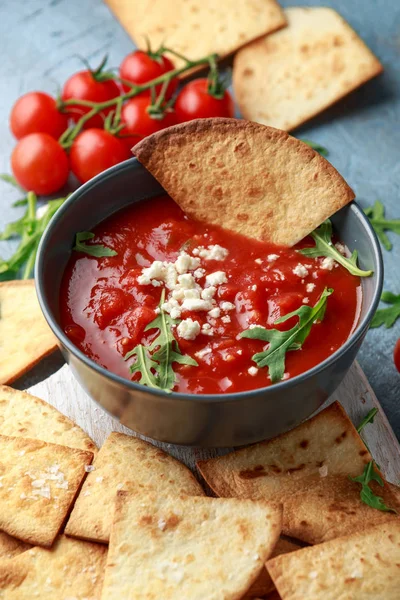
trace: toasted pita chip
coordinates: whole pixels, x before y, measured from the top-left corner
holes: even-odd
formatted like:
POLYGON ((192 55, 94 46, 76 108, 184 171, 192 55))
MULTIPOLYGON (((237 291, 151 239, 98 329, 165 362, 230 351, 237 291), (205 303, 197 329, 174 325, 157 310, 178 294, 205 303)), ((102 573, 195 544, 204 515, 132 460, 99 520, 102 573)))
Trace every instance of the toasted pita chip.
MULTIPOLYGON (((276 0, 225 0, 221 2, 194 0, 174 0, 171 7, 171 0, 105 0, 122 25, 140 49, 147 50, 149 41, 153 50, 165 45, 192 60, 197 60, 214 53, 224 57, 235 52, 238 48, 260 36, 265 35, 286 25, 284 14, 276 0)), ((168 55, 178 68, 186 63, 177 57, 168 55)))
POLYGON ((283 600, 335 600, 339 599, 364 600, 371 599, 397 600, 400 596, 400 579, 399 575, 400 553, 400 521, 371 528, 361 533, 336 539, 320 545, 277 557, 267 562, 267 567, 283 600))
POLYGON ((0 383, 11 383, 30 369, 46 356, 57 348, 56 340, 43 316, 37 299, 33 280, 13 281, 0 283, 0 383))
POLYGON ((26 393, 6 386, 0 386, 0 432, 4 435, 37 439, 50 443, 58 444, 90 451, 95 454, 97 450, 96 446, 86 433, 71 420, 45 401, 26 393))
POLYGON ((93 453, 31 439, 11 437, 0 435, 0 529, 22 541, 47 547, 51 546, 63 524, 85 475, 85 466, 92 463, 93 453))
MULTIPOLYGON (((322 412, 293 430, 272 440, 260 443, 219 458, 199 462, 198 467, 208 484, 219 496, 245 498, 264 498, 274 502, 282 502, 284 507, 283 533, 312 544, 320 543, 347 533, 363 530, 366 526, 390 520, 397 521, 398 517, 391 513, 381 512, 362 503, 360 499, 360 485, 347 479, 360 475, 371 457, 359 435, 339 403, 335 402, 322 412)), ((382 488, 374 483, 371 487, 376 494, 384 497, 388 506, 394 507, 396 502, 387 484, 382 488)))
POLYGON ((0 559, 7 559, 12 558, 31 548, 31 545, 24 543, 17 539, 10 536, 4 532, 0 532, 0 559))
POLYGON ((37 597, 43 600, 100 600, 107 550, 104 546, 67 538, 61 535, 51 550, 37 547, 33 548, 11 560, 0 560, 0 597, 5 600, 30 600, 37 597))
POLYGON ((161 184, 169 195, 175 200, 187 215, 195 219, 223 227, 248 237, 283 245, 292 246, 312 231, 326 219, 354 198, 354 193, 331 164, 304 143, 279 130, 242 120, 214 118, 196 120, 163 130, 144 139, 132 149, 133 153, 161 184))
POLYGON ((291 130, 313 117, 364 83, 382 72, 382 65, 342 17, 332 9, 320 7, 306 8, 295 7, 285 10, 289 25, 286 29, 257 41, 242 49, 235 57, 233 79, 235 94, 242 113, 245 118, 286 130, 291 130))
POLYGON ((195 600, 202 598, 221 600, 239 600, 260 572, 266 559, 272 551, 280 532, 281 522, 281 507, 268 504, 264 501, 253 501, 182 496, 164 497, 157 494, 135 494, 127 492, 118 492, 104 583, 102 599, 128 598, 132 600, 151 600, 155 598, 195 600))
POLYGON ((65 530, 65 534, 84 539, 107 543, 109 539, 117 490, 122 489, 128 491, 142 490, 155 491, 177 495, 182 494, 198 496, 204 495, 204 491, 188 468, 158 448, 138 438, 114 432, 107 439, 96 458, 93 471, 89 473, 76 502, 65 530))
MULTIPOLYGON (((263 568, 259 576, 246 593, 245 600, 248 598, 254 598, 264 596, 272 592, 275 588, 275 587, 269 574, 265 568, 263 568)), ((282 554, 298 550, 303 547, 303 546, 293 541, 290 541, 283 538, 279 538, 269 558, 273 558, 282 554)))

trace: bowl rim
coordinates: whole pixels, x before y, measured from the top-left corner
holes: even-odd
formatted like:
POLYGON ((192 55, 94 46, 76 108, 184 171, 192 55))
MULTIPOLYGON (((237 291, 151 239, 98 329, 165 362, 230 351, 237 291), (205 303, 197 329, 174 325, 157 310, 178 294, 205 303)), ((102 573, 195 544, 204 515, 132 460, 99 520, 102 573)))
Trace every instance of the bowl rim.
POLYGON ((54 334, 61 344, 77 359, 84 363, 86 367, 109 379, 115 384, 125 387, 130 391, 137 392, 185 401, 189 399, 196 402, 234 402, 251 397, 288 390, 316 376, 339 360, 343 355, 357 343, 367 329, 370 321, 378 306, 383 286, 383 258, 380 244, 372 225, 360 206, 354 201, 347 205, 355 214, 365 230, 373 251, 377 266, 375 271, 376 283, 371 303, 366 313, 344 344, 325 360, 306 371, 287 380, 278 382, 269 386, 239 392, 215 394, 196 394, 159 390, 155 388, 151 388, 124 378, 104 368, 86 355, 72 343, 61 328, 51 310, 44 291, 44 274, 43 265, 46 247, 54 225, 61 220, 70 207, 78 201, 82 195, 105 180, 117 176, 119 172, 141 165, 136 158, 131 158, 106 170, 82 185, 70 195, 51 220, 41 238, 36 259, 34 276, 37 296, 43 315, 54 334))

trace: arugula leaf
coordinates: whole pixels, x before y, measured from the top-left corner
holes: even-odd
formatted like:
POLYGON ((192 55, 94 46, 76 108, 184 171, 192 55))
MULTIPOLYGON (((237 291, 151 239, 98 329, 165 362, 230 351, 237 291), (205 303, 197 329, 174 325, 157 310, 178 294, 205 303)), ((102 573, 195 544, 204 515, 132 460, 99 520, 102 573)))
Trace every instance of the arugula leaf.
POLYGON ((390 251, 392 248, 392 244, 385 232, 390 231, 400 235, 400 219, 389 220, 385 219, 385 208, 382 202, 376 200, 373 206, 365 208, 364 212, 369 219, 381 243, 386 250, 390 251))
POLYGON ((282 323, 294 316, 299 316, 299 322, 291 329, 287 331, 282 331, 275 329, 267 329, 260 327, 256 327, 245 331, 240 334, 240 337, 254 339, 258 339, 269 342, 267 350, 255 354, 252 358, 259 368, 268 366, 269 370, 269 375, 273 383, 282 379, 285 371, 285 362, 286 352, 300 349, 305 340, 308 336, 315 321, 323 320, 325 314, 327 303, 327 299, 333 292, 333 290, 325 288, 318 301, 314 307, 303 305, 298 309, 279 318, 275 323, 282 323))
MULTIPOLYGON (((145 331, 154 329, 158 329, 159 333, 148 347, 144 346, 141 343, 125 355, 125 361, 135 355, 137 361, 130 368, 131 373, 141 372, 140 384, 170 392, 177 381, 177 376, 173 369, 173 363, 177 363, 187 365, 198 366, 198 364, 193 358, 188 355, 183 355, 180 350, 178 343, 172 332, 172 327, 180 321, 172 318, 169 314, 161 310, 155 319, 146 326, 145 331)), ((165 301, 165 290, 163 290, 161 296, 159 306, 160 310, 165 301)))
POLYGON ((378 412, 378 408, 372 408, 367 414, 361 422, 359 426, 357 428, 357 432, 360 433, 368 423, 373 423, 375 417, 378 412))
POLYGON ((28 192, 27 197, 27 207, 23 216, 16 221, 7 225, 3 233, 0 234, 0 240, 7 240, 14 237, 20 237, 21 240, 14 254, 7 260, 0 260, 0 275, 6 278, 13 277, 14 279, 23 268, 21 275, 23 279, 29 278, 32 274, 33 269, 40 240, 44 231, 52 217, 58 209, 64 202, 66 198, 61 198, 47 202, 47 210, 43 213, 41 217, 37 218, 37 196, 32 192, 28 192))
POLYGON ((366 277, 372 275, 373 271, 371 270, 365 271, 358 268, 357 263, 358 252, 354 250, 350 258, 347 258, 342 255, 335 246, 332 241, 332 225, 329 219, 324 222, 315 230, 310 234, 316 244, 313 248, 305 248, 297 251, 303 255, 314 258, 319 257, 330 257, 332 258, 343 266, 352 274, 361 277, 366 277))
POLYGON ((130 372, 133 374, 137 372, 141 372, 141 377, 139 381, 140 384, 150 387, 160 389, 160 387, 157 382, 157 378, 153 371, 157 373, 158 363, 156 363, 148 353, 148 349, 141 344, 139 344, 131 351, 125 355, 125 361, 135 355, 136 359, 136 362, 130 366, 130 372))
POLYGON ((391 305, 391 306, 386 308, 377 310, 375 314, 372 319, 370 327, 375 328, 379 327, 383 325, 387 328, 391 328, 400 316, 400 294, 396 295, 388 291, 384 291, 381 296, 381 301, 391 305))
POLYGON ((301 139, 301 141, 305 143, 313 149, 320 154, 325 157, 329 155, 329 151, 324 147, 319 144, 312 141, 308 139, 301 139))
POLYGON ((109 257, 117 255, 117 252, 101 244, 93 245, 89 245, 83 242, 93 239, 95 236, 93 233, 84 231, 85 232, 78 232, 76 235, 75 245, 73 248, 74 251, 85 253, 91 256, 98 257, 109 257))
POLYGON ((361 484, 361 488, 360 495, 361 501, 371 507, 384 512, 392 512, 397 514, 397 511, 387 506, 382 497, 375 495, 369 486, 370 481, 376 481, 382 488, 384 485, 383 481, 379 474, 374 469, 374 462, 372 459, 365 467, 362 475, 355 477, 349 477, 350 480, 361 484))

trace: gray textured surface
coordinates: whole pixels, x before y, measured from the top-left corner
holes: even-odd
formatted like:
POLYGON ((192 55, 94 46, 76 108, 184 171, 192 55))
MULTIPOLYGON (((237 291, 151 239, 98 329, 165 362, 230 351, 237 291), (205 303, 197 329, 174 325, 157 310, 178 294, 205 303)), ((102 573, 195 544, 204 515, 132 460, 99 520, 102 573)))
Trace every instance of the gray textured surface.
MULTIPOLYGON (((321 143, 330 150, 330 159, 353 187, 361 204, 366 207, 379 197, 385 203, 388 217, 400 217, 399 187, 400 175, 400 2, 396 0, 345 0, 308 2, 300 0, 292 3, 284 0, 283 5, 328 5, 338 10, 361 35, 385 66, 385 75, 363 87, 296 133, 321 143)), ((109 53, 111 65, 118 65, 121 59, 132 47, 131 41, 100 0, 0 0, 0 50, 2 58, 0 84, 0 172, 9 171, 9 158, 14 142, 8 130, 7 118, 12 104, 19 95, 30 90, 41 89, 54 94, 69 75, 80 68, 78 54, 97 64, 105 53, 109 53)), ((390 330, 374 330, 369 332, 360 354, 359 359, 398 437, 400 437, 400 377, 393 365, 392 354, 395 341, 400 335, 400 322, 390 330)), ((400 238, 392 236, 394 247, 391 253, 384 251, 386 272, 385 288, 400 294, 400 238)), ((0 228, 21 214, 19 209, 9 207, 16 196, 16 192, 1 183, 0 210, 0 228)), ((45 370, 41 367, 19 384, 24 387, 32 384, 61 363, 54 357, 45 370)), ((1 243, 0 255, 5 257, 11 250, 12 244, 1 243)))

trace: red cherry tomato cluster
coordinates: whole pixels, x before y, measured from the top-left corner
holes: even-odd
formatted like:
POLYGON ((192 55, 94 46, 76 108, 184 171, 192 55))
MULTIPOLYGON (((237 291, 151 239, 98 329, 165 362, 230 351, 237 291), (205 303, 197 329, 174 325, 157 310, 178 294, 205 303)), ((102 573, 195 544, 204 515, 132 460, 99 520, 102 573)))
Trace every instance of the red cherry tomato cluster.
POLYGON ((234 116, 234 106, 232 98, 228 91, 220 89, 218 94, 211 94, 209 80, 204 78, 193 80, 177 92, 179 80, 172 75, 164 82, 158 82, 143 90, 136 90, 134 86, 142 86, 173 71, 175 66, 164 54, 136 50, 125 57, 119 68, 119 77, 104 71, 104 63, 95 71, 87 69, 73 74, 65 83, 58 101, 44 92, 30 92, 19 98, 12 108, 10 119, 10 129, 18 141, 11 158, 12 170, 20 186, 44 196, 56 192, 66 184, 70 170, 82 184, 109 167, 130 158, 130 149, 142 138, 172 125, 197 118, 234 116))

